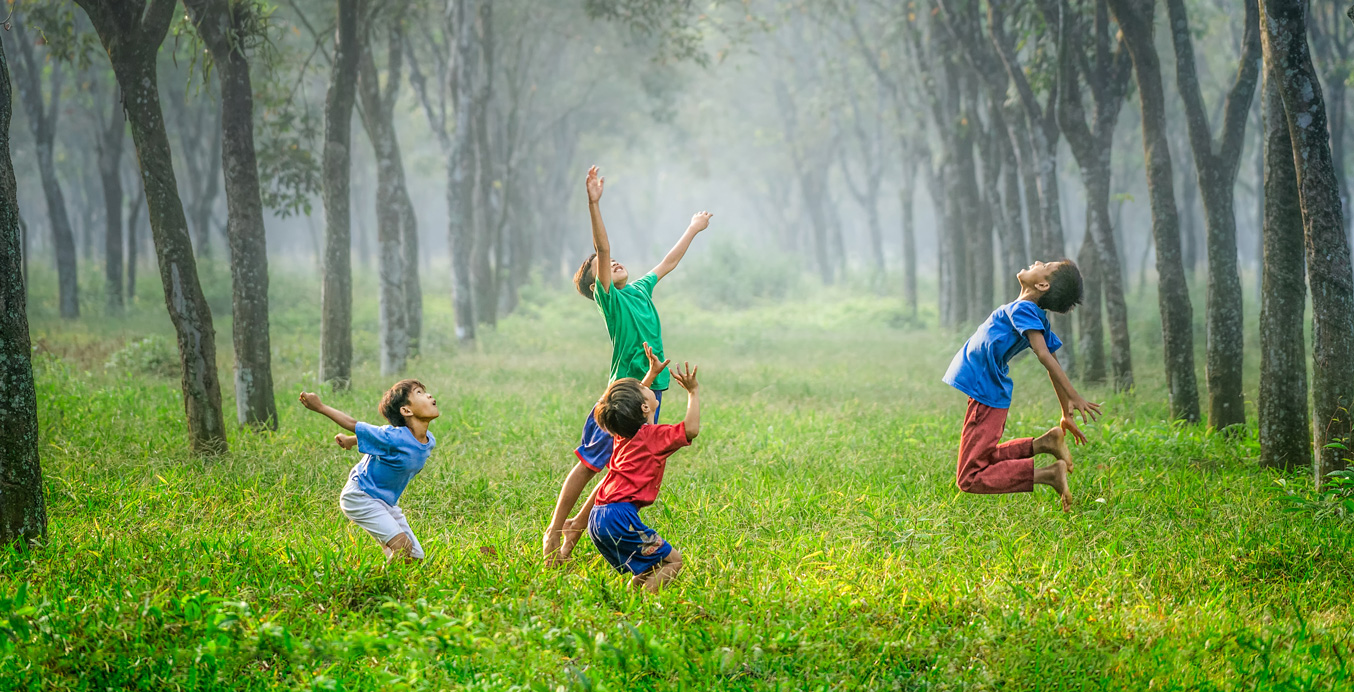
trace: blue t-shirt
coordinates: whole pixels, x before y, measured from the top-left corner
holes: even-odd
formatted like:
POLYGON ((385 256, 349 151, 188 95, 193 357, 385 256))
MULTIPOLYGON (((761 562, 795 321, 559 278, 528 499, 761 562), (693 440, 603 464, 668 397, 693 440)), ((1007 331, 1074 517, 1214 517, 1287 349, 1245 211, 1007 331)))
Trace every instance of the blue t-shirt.
POLYGON ((1025 333, 1032 330, 1043 332, 1049 352, 1056 352, 1061 346, 1061 340, 1053 333, 1047 314, 1032 301, 1018 300, 997 308, 966 342, 964 346, 954 357, 942 380, 982 404, 994 408, 1009 408, 1014 384, 1009 376, 1008 365, 1011 359, 1030 345, 1025 333))
POLYGON ((410 480, 421 471, 436 442, 431 432, 426 433, 428 443, 420 443, 408 428, 385 425, 379 427, 358 421, 355 427, 355 434, 358 440, 357 449, 364 455, 350 473, 350 478, 355 480, 359 489, 391 506, 396 506, 400 497, 410 480))

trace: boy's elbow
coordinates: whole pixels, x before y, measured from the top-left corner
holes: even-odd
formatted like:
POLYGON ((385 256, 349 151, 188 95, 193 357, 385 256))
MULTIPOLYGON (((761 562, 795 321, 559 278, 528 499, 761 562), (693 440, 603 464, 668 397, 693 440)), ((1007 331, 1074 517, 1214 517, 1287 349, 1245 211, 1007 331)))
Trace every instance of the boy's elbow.
POLYGON ((694 426, 688 425, 685 429, 686 433, 686 437, 689 442, 694 440, 699 434, 700 430, 699 426, 694 426))

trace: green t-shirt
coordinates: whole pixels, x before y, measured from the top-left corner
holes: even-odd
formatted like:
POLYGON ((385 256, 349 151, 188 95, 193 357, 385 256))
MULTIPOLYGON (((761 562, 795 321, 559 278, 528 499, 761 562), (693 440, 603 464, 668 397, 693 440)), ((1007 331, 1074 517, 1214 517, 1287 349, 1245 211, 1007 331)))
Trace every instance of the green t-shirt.
MULTIPOLYGON (((600 280, 595 281, 594 300, 604 318, 613 347, 610 377, 611 381, 628 377, 642 380, 648 372, 648 364, 643 345, 647 342, 660 360, 664 359, 660 320, 651 298, 652 291, 658 280, 657 274, 650 272, 638 280, 618 289, 613 285, 609 291, 604 290, 600 280)), ((656 390, 667 390, 670 380, 669 373, 664 369, 651 387, 656 390)))

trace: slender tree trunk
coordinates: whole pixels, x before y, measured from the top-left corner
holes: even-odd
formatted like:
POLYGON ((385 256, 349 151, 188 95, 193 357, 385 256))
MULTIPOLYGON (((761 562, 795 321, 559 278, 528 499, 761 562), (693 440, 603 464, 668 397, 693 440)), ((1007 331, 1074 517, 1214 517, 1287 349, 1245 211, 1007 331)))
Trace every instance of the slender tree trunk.
POLYGON ((1266 59, 1264 88, 1262 93, 1264 150, 1263 286, 1260 321, 1261 372, 1259 396, 1257 400, 1261 466, 1286 470, 1309 467, 1312 461, 1312 433, 1308 408, 1308 388, 1303 324, 1306 298, 1303 222, 1292 148, 1279 82, 1283 78, 1274 63, 1266 59))
POLYGON ((476 24, 476 41, 479 47, 480 66, 473 108, 476 155, 477 159, 476 182, 477 207, 475 216, 476 238, 474 244, 472 275, 475 283, 476 317, 481 324, 495 327, 498 315, 497 250, 498 242, 496 219, 499 196, 494 184, 498 179, 495 153, 490 141, 488 113, 493 79, 492 0, 478 2, 478 20, 476 24))
POLYGON ((452 260, 453 300, 457 338, 463 342, 474 342, 477 322, 475 311, 476 300, 472 272, 472 256, 475 238, 475 142, 473 128, 477 46, 475 40, 474 18, 477 13, 478 0, 449 0, 448 18, 450 22, 448 33, 454 37, 453 69, 449 71, 455 123, 448 167, 449 246, 452 260))
POLYGON ((39 431, 34 380, 31 362, 31 347, 27 317, 16 180, 10 153, 9 129, 12 112, 12 100, 9 65, 4 50, 0 45, 0 390, 4 397, 0 410, 0 546, 10 546, 20 541, 31 544, 45 537, 47 524, 39 452, 39 431))
POLYGON ((1107 314, 1110 334, 1110 357, 1115 389, 1120 392, 1131 389, 1134 383, 1127 309, 1124 293, 1124 282, 1114 230, 1109 216, 1108 203, 1111 180, 1110 163, 1110 146, 1105 146, 1102 165, 1082 166, 1087 192, 1087 208, 1088 240, 1094 243, 1098 254, 1096 268, 1107 314))
POLYGON ((186 7, 212 55, 220 85, 222 130, 219 135, 228 211, 227 236, 232 276, 233 341, 235 360, 235 388, 238 424, 277 430, 277 416, 272 384, 268 304, 268 263, 259 178, 254 143, 252 86, 248 59, 235 37, 248 29, 234 16, 229 0, 185 0, 186 7))
POLYGON ((1177 86, 1185 105, 1190 142, 1206 219, 1208 265, 1206 317, 1207 352, 1206 363, 1210 424, 1218 430, 1245 423, 1242 373, 1244 332, 1242 292, 1238 267, 1234 194, 1246 123, 1259 72, 1260 48, 1256 0, 1245 1, 1243 49, 1235 82, 1227 94, 1226 115, 1218 140, 1214 140, 1197 77, 1194 52, 1184 0, 1167 0, 1176 58, 1177 86))
POLYGON ((1088 383, 1103 383, 1106 378, 1102 312, 1101 307, 1103 270, 1091 229, 1088 209, 1087 226, 1077 261, 1082 271, 1084 292, 1082 302, 1077 309, 1079 332, 1077 346, 1080 350, 1079 359, 1081 379, 1088 383))
POLYGON ((126 227, 127 245, 126 294, 126 302, 130 303, 135 301, 136 295, 137 265, 139 261, 140 215, 142 211, 146 206, 146 200, 144 187, 142 187, 137 198, 132 204, 128 212, 126 227))
MULTIPOLYGON (((392 102, 386 101, 369 44, 360 60, 359 93, 362 103, 363 122, 374 151, 377 167, 376 212, 377 229, 380 327, 380 358, 382 375, 389 376, 402 372, 406 368, 409 346, 407 327, 405 287, 405 258, 402 229, 403 215, 402 200, 407 196, 399 179, 400 155, 393 122, 392 102)), ((402 52, 396 49, 389 51, 393 62, 388 68, 386 89, 397 88, 400 78, 398 61, 402 52)))
MULTIPOLYGON (((402 185, 403 193, 399 201, 404 258, 404 287, 406 330, 408 337, 408 352, 411 357, 418 355, 421 336, 423 304, 420 275, 420 261, 421 257, 418 225, 415 210, 408 193, 407 185, 402 185)), ((400 173, 403 179, 403 169, 400 173)))
POLYGON ((1001 288, 1001 301, 1013 299, 1018 291, 1018 283, 1013 277, 1028 264, 1030 256, 1025 239, 1021 208, 1020 171, 1015 151, 1008 134, 1000 143, 1000 153, 1004 160, 1002 171, 1003 192, 1001 221, 998 228, 1001 241, 1002 273, 999 279, 1001 288))
POLYGON ((320 381, 330 383, 337 389, 346 389, 351 385, 352 347, 352 311, 351 220, 350 192, 351 124, 359 59, 358 24, 360 0, 338 0, 338 25, 333 63, 325 106, 325 146, 323 156, 323 198, 326 226, 323 266, 320 381))
POLYGON ((121 113, 120 94, 114 93, 115 101, 108 122, 100 134, 98 145, 98 163, 104 199, 106 228, 105 241, 106 312, 111 316, 123 313, 124 303, 122 290, 123 280, 123 235, 122 218, 123 194, 121 176, 121 159, 126 126, 121 113))
POLYGON ((1302 0, 1262 0, 1262 33, 1266 63, 1271 61, 1282 78, 1276 80, 1283 99, 1293 152, 1304 227, 1307 267, 1313 305, 1314 417, 1315 439, 1317 451, 1316 480, 1319 485, 1327 473, 1347 467, 1351 439, 1351 407, 1354 403, 1354 310, 1354 277, 1351 273, 1350 250, 1341 213, 1339 184, 1332 163, 1322 91, 1308 52, 1304 19, 1307 3, 1302 0))
POLYGON ((55 254, 58 277, 60 314, 62 318, 73 319, 79 316, 78 263, 74 233, 68 212, 64 193, 55 171, 54 143, 64 71, 60 62, 54 62, 51 75, 50 98, 44 98, 42 83, 42 66, 33 48, 34 42, 28 34, 22 17, 17 15, 13 17, 14 36, 19 60, 14 71, 20 98, 23 103, 34 138, 37 165, 47 207, 55 254))
POLYGON ((211 259, 211 230, 215 205, 221 188, 221 178, 215 173, 223 167, 223 144, 220 134, 222 130, 222 112, 218 109, 214 123, 208 126, 204 135, 208 140, 208 156, 202 171, 203 178, 201 192, 191 204, 193 219, 191 227, 195 236, 195 245, 198 249, 198 258, 211 259))
POLYGON ((1124 35, 1132 60, 1140 98, 1145 157, 1159 284, 1159 305, 1162 321, 1166 371, 1172 417, 1196 423, 1200 416, 1193 356, 1192 311, 1180 253, 1179 220, 1174 195, 1174 186, 1165 115, 1165 100, 1159 61, 1152 35, 1153 6, 1149 0, 1109 0, 1109 6, 1124 35))
POLYGON ((172 166, 172 158, 159 98, 155 56, 168 30, 176 3, 169 0, 154 0, 148 8, 136 0, 109 2, 79 0, 109 53, 110 60, 121 87, 142 174, 166 304, 176 330, 182 370, 182 388, 190 439, 195 452, 223 452, 227 448, 216 365, 215 336, 211 313, 200 286, 189 233, 172 166))
POLYGON ((917 265, 915 234, 914 201, 915 162, 905 161, 904 187, 900 191, 900 198, 902 229, 902 242, 904 289, 904 302, 912 316, 916 318, 918 310, 917 265))
MULTIPOLYGON (((21 236, 21 269, 22 273, 24 289, 27 293, 29 281, 29 246, 30 240, 28 227, 24 219, 21 214, 16 214, 21 236)), ((1 53, 4 47, 0 47, 1 53)))

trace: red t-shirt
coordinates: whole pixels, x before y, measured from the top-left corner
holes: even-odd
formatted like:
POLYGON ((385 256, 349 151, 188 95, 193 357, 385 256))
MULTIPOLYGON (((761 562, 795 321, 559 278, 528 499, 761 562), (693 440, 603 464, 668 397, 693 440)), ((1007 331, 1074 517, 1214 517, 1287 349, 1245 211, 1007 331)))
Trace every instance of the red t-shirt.
POLYGON ((684 422, 674 425, 645 424, 632 438, 615 437, 612 457, 607 474, 601 483, 596 504, 630 502, 639 507, 649 506, 656 499, 668 457, 678 449, 689 445, 684 422))

